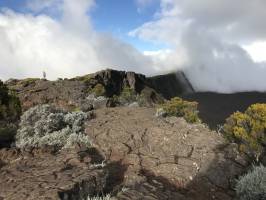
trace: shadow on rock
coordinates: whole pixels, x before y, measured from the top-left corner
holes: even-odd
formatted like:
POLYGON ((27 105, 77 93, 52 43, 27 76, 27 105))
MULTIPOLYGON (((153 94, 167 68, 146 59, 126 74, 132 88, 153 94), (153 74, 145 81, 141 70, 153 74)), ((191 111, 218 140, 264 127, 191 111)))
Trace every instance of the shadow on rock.
POLYGON ((235 192, 234 190, 236 179, 246 171, 248 164, 245 159, 239 156, 234 145, 230 144, 226 145, 217 146, 215 150, 215 156, 211 163, 207 166, 200 169, 196 175, 189 177, 190 180, 179 181, 167 179, 163 176, 159 176, 150 170, 146 169, 141 170, 140 174, 145 177, 145 181, 132 187, 127 191, 120 195, 117 199, 125 200, 129 199, 134 200, 148 199, 155 200, 206 200, 210 199, 223 200, 231 200, 235 198, 235 192))
POLYGON ((106 193, 117 193, 120 189, 124 180, 125 173, 127 170, 128 166, 121 163, 123 162, 120 161, 115 161, 117 162, 112 162, 106 165, 108 166, 104 167, 106 168, 108 175, 106 179, 106 185, 104 191, 106 193))

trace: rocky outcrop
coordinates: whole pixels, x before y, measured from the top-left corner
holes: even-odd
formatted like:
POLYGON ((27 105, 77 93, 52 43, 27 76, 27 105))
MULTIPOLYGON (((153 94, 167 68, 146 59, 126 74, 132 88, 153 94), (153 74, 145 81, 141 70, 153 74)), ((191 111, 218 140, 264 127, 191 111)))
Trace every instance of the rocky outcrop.
POLYGON ((97 80, 97 83, 99 83, 105 86, 107 96, 119 95, 122 91, 124 87, 129 87, 138 93, 142 93, 141 92, 146 86, 146 78, 145 76, 141 74, 137 74, 133 72, 129 72, 112 70, 108 69, 109 70, 105 70, 95 73, 93 79, 97 80))
POLYGON ((67 109, 74 109, 79 108, 86 103, 86 97, 93 91, 95 86, 102 86, 104 91, 102 95, 106 96, 107 98, 121 95, 121 94, 125 88, 130 88, 137 94, 142 95, 143 99, 148 106, 162 101, 163 97, 168 98, 182 94, 192 92, 193 90, 190 84, 183 73, 171 74, 148 78, 143 75, 132 72, 119 71, 108 69, 96 73, 76 78, 53 81, 49 81, 41 79, 33 79, 15 80, 15 79, 7 81, 7 84, 9 88, 17 93, 22 103, 23 110, 26 110, 31 107, 36 105, 49 103, 67 109))
POLYGON ((53 104, 59 107, 69 109, 75 109, 79 104, 81 100, 86 98, 86 86, 83 82, 79 81, 60 80, 56 81, 50 81, 39 79, 34 80, 13 80, 7 82, 9 89, 17 93, 22 105, 23 110, 27 110, 31 107, 41 104, 53 104))
POLYGON ((145 75, 139 74, 132 72, 119 71, 113 70, 104 70, 97 73, 93 76, 97 81, 105 86, 107 91, 107 96, 111 96, 115 94, 118 95, 120 94, 124 87, 129 87, 133 89, 138 93, 141 93, 144 88, 149 88, 154 90, 165 98, 169 98, 182 95, 182 94, 186 94, 194 92, 194 90, 192 86, 182 71, 163 75, 151 77, 146 77, 145 75))
POLYGON ((78 200, 87 199, 89 195, 93 196, 104 192, 107 174, 105 169, 94 167, 101 162, 94 151, 85 151, 81 149, 71 150, 66 150, 56 153, 51 149, 47 148, 25 152, 21 152, 17 150, 6 150, 4 149, 0 150, 0 199, 9 200, 25 199, 30 200, 42 199, 63 200, 71 200, 76 199, 78 200))
POLYGON ((223 137, 211 131, 203 125, 199 124, 193 125, 186 123, 184 119, 173 117, 164 119, 156 118, 154 109, 148 108, 125 108, 101 109, 96 112, 96 118, 91 121, 87 128, 87 133, 95 145, 109 161, 116 162, 120 162, 126 166, 126 170, 116 175, 124 177, 123 185, 127 190, 116 197, 119 199, 144 199, 159 199, 202 200, 211 199, 230 200, 234 198, 234 183, 237 176, 241 174, 247 164, 244 158, 240 156, 235 145, 231 144, 227 144, 223 137))

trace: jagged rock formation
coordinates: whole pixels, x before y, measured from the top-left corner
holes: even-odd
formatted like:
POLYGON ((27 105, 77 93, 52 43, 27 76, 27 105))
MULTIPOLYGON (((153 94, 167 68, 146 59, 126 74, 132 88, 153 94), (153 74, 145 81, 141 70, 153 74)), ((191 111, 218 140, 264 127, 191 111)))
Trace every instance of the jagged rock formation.
POLYGON ((129 72, 112 70, 104 70, 94 74, 88 82, 94 82, 99 83, 105 86, 106 92, 106 96, 110 97, 111 96, 120 94, 124 87, 129 87, 133 89, 138 93, 142 93, 141 92, 146 86, 147 88, 146 82, 146 78, 145 76, 141 74, 137 74, 133 72, 129 72))
POLYGON ((89 123, 87 129, 87 133, 97 147, 108 160, 114 162, 118 162, 127 167, 125 171, 119 172, 118 176, 124 176, 123 185, 129 189, 117 197, 118 199, 129 200, 135 199, 152 200, 158 199, 203 200, 210 199, 231 200, 234 196, 234 182, 238 175, 242 173, 247 163, 238 153, 235 146, 226 143, 223 137, 212 131, 200 124, 196 125, 187 124, 183 119, 174 117, 171 118, 161 119, 154 117, 155 110, 150 108, 125 108, 101 109, 96 111, 96 118, 89 123))

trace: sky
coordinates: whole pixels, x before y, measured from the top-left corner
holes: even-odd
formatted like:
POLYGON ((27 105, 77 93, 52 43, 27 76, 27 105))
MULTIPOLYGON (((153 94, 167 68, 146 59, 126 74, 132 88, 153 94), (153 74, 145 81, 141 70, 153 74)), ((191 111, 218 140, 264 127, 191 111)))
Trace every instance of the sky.
POLYGON ((266 91, 266 23, 265 0, 200 0, 64 0, 0 0, 0 79, 35 77, 41 77, 44 70, 48 79, 53 80, 63 77, 73 77, 90 73, 109 68, 120 70, 134 71, 148 76, 182 70, 197 91, 213 91, 225 93, 240 91, 266 91))

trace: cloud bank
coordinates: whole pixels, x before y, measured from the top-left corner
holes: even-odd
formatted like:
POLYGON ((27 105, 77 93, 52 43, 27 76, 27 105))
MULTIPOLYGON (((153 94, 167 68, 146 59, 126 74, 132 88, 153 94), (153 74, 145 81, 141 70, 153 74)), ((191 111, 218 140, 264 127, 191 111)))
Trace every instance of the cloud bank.
POLYGON ((257 48, 251 48, 256 42, 262 45, 261 41, 266 41, 266 21, 265 23, 266 13, 264 10, 266 3, 264 0, 237 0, 233 1, 227 0, 161 0, 161 9, 155 16, 154 20, 146 23, 139 27, 129 33, 132 36, 138 37, 145 40, 157 42, 164 42, 172 47, 172 55, 168 54, 168 61, 173 57, 184 55, 185 59, 181 60, 181 63, 171 63, 177 67, 182 66, 192 84, 197 91, 214 91, 228 93, 238 91, 245 91, 249 90, 266 91, 266 62, 255 62, 250 55, 257 56, 258 52, 257 48), (250 50, 249 54, 246 50, 250 50))
POLYGON ((149 73, 155 71, 152 59, 138 51, 132 46, 116 39, 112 35, 99 33, 94 30, 88 14, 93 7, 95 2, 91 0, 51 0, 45 1, 36 0, 28 2, 28 7, 34 12, 31 14, 23 14, 8 10, 2 10, 0 13, 0 72, 1 70, 0 79, 6 79, 10 78, 41 77, 42 71, 46 71, 48 79, 55 79, 59 77, 71 77, 91 73, 108 67, 117 69, 132 70, 144 73, 149 73), (57 17, 51 17, 50 14, 56 14, 57 17))

